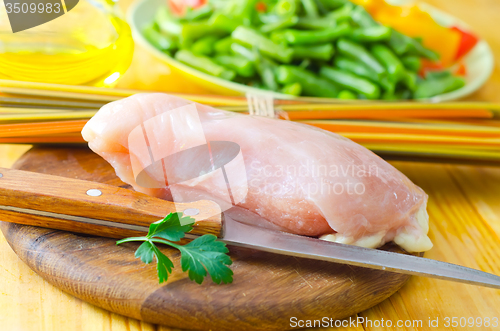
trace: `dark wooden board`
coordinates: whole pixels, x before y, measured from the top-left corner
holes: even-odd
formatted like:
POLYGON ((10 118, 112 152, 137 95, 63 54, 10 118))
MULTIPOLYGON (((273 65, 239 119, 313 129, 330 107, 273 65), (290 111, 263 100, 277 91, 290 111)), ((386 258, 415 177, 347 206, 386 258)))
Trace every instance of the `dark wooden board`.
MULTIPOLYGON (((133 257, 137 245, 132 243, 116 246, 115 240, 104 238, 79 235, 67 232, 1 222, 0 227, 13 250, 33 270, 51 284, 87 302, 114 312, 153 323, 194 330, 284 330, 290 328, 290 318, 295 316, 299 319, 344 318, 374 306, 396 292, 410 276, 318 261, 277 255, 248 249, 230 247, 230 253, 233 260, 234 283, 226 285, 216 285, 209 280, 200 285, 190 281, 180 269, 178 252, 165 248, 163 252, 174 261, 176 268, 166 284, 158 285, 155 264, 146 265, 133 257)), ((85 148, 51 147, 38 147, 29 151, 13 167, 18 169, 99 182, 122 187, 129 187, 117 178, 112 168, 102 159, 85 148)), ((399 248, 394 245, 386 245, 384 249, 401 252, 399 248)))

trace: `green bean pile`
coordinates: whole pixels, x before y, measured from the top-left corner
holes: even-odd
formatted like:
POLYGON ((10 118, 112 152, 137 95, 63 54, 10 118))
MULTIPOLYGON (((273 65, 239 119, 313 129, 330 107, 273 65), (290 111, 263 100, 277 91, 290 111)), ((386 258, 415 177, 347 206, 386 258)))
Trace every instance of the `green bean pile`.
POLYGON ((376 22, 364 8, 345 0, 211 0, 200 8, 188 10, 182 18, 172 16, 166 7, 159 10, 153 22, 145 27, 143 34, 155 47, 185 64, 213 76, 259 88, 294 95, 350 99, 378 99, 391 100, 427 98, 458 89, 466 84, 464 79, 453 75, 448 71, 432 72, 423 78, 418 75, 422 57, 436 62, 439 58, 437 53, 424 47, 421 40, 409 37, 376 22))

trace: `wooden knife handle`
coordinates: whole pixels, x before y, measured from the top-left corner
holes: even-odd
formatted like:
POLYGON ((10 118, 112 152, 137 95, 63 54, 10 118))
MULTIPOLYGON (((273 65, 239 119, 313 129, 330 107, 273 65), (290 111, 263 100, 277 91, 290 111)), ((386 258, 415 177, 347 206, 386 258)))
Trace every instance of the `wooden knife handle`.
POLYGON ((222 215, 219 205, 213 201, 203 200, 190 203, 175 203, 123 188, 99 183, 24 171, 0 168, 0 221, 30 225, 94 235, 116 238, 143 235, 151 223, 155 222, 172 212, 185 212, 195 219, 192 234, 201 235, 210 233, 220 237, 222 229, 222 215), (99 224, 90 224, 75 220, 69 220, 56 217, 46 213, 54 213, 106 221, 99 224), (121 228, 119 224, 114 223, 128 224, 134 226, 133 230, 121 228))

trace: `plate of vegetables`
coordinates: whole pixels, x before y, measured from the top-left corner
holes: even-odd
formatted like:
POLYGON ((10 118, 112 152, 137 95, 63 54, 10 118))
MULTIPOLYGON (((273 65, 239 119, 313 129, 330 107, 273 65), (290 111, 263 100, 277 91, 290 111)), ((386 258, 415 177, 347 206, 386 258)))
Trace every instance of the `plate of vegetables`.
POLYGON ((465 23, 427 4, 395 6, 379 0, 195 0, 138 0, 129 11, 129 18, 135 41, 167 65, 191 81, 215 93, 230 95, 239 95, 249 93, 267 93, 282 98, 301 96, 344 99, 445 101, 461 98, 475 91, 485 83, 493 69, 493 55, 487 43, 473 34, 465 23))

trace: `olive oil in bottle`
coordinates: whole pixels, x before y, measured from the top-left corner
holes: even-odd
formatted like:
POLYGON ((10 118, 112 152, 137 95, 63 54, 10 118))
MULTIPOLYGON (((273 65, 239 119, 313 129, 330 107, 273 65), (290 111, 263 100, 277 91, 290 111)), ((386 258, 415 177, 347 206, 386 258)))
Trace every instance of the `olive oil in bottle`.
POLYGON ((80 0, 75 7, 61 16, 41 25, 22 31, 13 33, 10 26, 6 11, 0 11, 0 79, 7 79, 60 84, 104 86, 113 86, 130 65, 133 52, 133 42, 130 29, 126 22, 121 19, 113 2, 102 0, 80 0))

